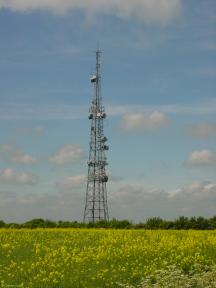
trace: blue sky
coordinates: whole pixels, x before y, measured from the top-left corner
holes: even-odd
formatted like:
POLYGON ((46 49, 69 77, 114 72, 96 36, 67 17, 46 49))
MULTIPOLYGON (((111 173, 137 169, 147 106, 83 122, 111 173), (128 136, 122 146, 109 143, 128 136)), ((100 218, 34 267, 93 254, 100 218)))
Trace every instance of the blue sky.
POLYGON ((132 1, 122 0, 99 1, 53 0, 36 1, 18 0, 6 1, 0 0, 0 133, 0 218, 7 221, 23 221, 35 217, 82 220, 85 196, 89 134, 88 109, 93 93, 89 78, 94 71, 95 63, 94 52, 99 41, 102 51, 103 95, 108 117, 105 124, 105 132, 109 140, 110 149, 108 153, 110 181, 108 185, 108 193, 110 216, 140 221, 153 216, 159 216, 170 219, 182 215, 190 216, 194 215, 213 216, 216 210, 216 68, 216 35, 215 26, 216 4, 214 0, 136 0, 132 1))

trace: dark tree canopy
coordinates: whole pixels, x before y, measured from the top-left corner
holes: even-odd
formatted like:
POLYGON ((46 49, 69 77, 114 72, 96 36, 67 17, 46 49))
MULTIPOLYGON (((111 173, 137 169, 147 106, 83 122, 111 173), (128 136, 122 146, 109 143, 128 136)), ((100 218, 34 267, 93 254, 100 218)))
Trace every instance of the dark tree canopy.
POLYGON ((181 215, 178 219, 172 220, 167 221, 159 217, 150 218, 143 222, 135 224, 128 220, 121 220, 113 219, 109 221, 99 221, 95 223, 85 223, 74 221, 63 221, 61 220, 57 222, 47 219, 45 220, 41 218, 33 219, 21 224, 15 223, 6 223, 2 220, 0 220, 0 228, 18 228, 16 229, 27 228, 31 229, 38 228, 98 228, 121 229, 167 229, 165 230, 173 229, 180 230, 184 229, 185 230, 189 229, 204 230, 216 229, 216 216, 207 219, 201 216, 197 217, 193 217, 189 218, 181 215))

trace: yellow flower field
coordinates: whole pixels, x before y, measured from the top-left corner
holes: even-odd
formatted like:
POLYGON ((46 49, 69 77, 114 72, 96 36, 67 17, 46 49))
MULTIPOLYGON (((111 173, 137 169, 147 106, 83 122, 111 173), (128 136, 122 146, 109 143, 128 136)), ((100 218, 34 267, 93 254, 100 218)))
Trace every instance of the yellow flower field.
POLYGON ((146 278, 153 274, 158 270, 164 270, 173 265, 183 273, 190 273, 208 270, 208 267, 213 267, 216 263, 216 231, 161 231, 87 229, 39 229, 31 230, 23 229, 19 230, 11 229, 0 229, 0 279, 1 287, 6 287, 45 288, 54 287, 71 288, 81 287, 86 288, 119 287, 123 284, 137 285, 146 278))

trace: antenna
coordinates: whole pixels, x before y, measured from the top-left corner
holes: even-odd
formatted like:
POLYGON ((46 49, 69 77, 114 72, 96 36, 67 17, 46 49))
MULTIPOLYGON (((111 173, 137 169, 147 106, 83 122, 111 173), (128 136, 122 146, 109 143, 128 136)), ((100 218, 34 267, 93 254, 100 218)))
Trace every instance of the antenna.
POLYGON ((96 221, 105 220, 105 221, 109 220, 107 198, 107 192, 106 185, 108 178, 106 171, 106 166, 108 165, 106 155, 106 151, 109 150, 109 146, 107 144, 107 137, 105 137, 103 129, 104 127, 103 123, 106 117, 105 109, 102 104, 101 85, 101 65, 100 61, 101 57, 101 52, 98 45, 96 53, 96 73, 91 78, 91 82, 94 87, 94 95, 90 109, 89 119, 91 122, 90 137, 89 158, 87 163, 88 167, 88 173, 86 193, 86 200, 84 214, 84 222, 90 222, 95 223, 96 221))

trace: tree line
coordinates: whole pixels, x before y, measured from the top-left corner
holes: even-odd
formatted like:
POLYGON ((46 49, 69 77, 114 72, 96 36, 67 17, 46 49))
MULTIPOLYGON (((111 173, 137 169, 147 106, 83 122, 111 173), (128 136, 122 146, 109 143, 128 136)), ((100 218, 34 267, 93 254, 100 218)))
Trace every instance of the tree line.
POLYGON ((37 228, 98 228, 121 229, 163 229, 167 230, 172 229, 179 230, 183 229, 186 230, 190 229, 201 230, 209 230, 216 229, 216 216, 207 219, 203 217, 189 217, 181 216, 174 220, 165 220, 159 217, 153 217, 148 219, 144 222, 137 223, 127 220, 121 220, 113 219, 109 221, 98 221, 95 223, 85 223, 74 221, 51 221, 53 220, 39 218, 31 220, 21 224, 15 223, 6 223, 2 220, 0 220, 0 228, 15 228, 19 229, 26 228, 32 229, 37 228))

